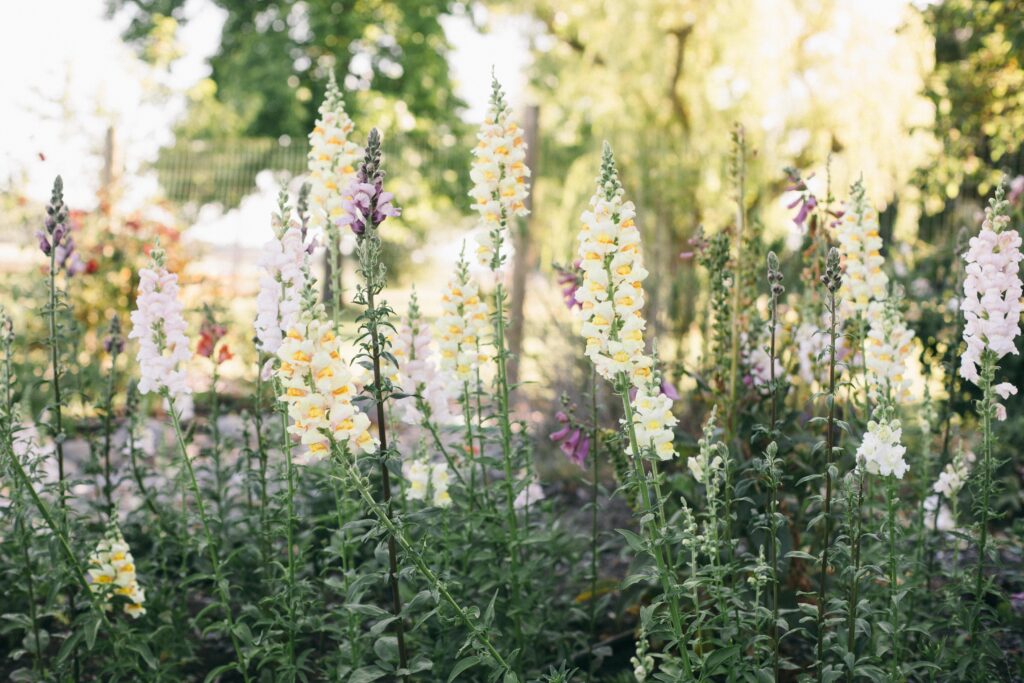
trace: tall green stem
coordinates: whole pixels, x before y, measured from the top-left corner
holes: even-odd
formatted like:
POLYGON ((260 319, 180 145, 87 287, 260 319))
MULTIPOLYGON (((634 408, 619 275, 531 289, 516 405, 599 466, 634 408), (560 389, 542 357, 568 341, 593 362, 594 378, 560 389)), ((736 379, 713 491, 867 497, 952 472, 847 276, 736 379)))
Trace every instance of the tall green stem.
MULTIPOLYGON (((280 409, 282 436, 282 449, 284 456, 286 469, 287 489, 286 512, 287 516, 286 531, 288 574, 287 596, 289 621, 288 634, 288 658, 290 665, 294 667, 295 661, 295 607, 294 590, 296 583, 296 563, 294 541, 294 465, 292 455, 292 445, 290 436, 288 432, 288 416, 286 406, 282 405, 280 409)), ((279 381, 276 386, 278 395, 283 394, 279 381)), ((294 680, 294 669, 292 677, 294 680)))
POLYGON ((975 633, 980 617, 980 607, 983 603, 984 569, 991 501, 993 460, 993 441, 992 418, 995 407, 994 377, 996 369, 992 351, 983 350, 981 376, 983 397, 981 403, 981 409, 983 424, 983 443, 981 463, 982 491, 980 506, 981 512, 979 522, 978 562, 976 570, 975 597, 977 607, 972 623, 971 633, 975 633))
POLYGON ((477 623, 475 618, 457 602, 440 579, 429 567, 421 555, 396 525, 389 511, 378 503, 371 493, 366 479, 351 460, 349 454, 342 452, 338 458, 348 479, 355 488, 366 505, 388 532, 390 538, 395 539, 420 573, 441 597, 456 613, 459 619, 470 632, 479 645, 483 647, 506 675, 505 681, 518 681, 510 666, 497 650, 487 635, 486 630, 477 623))
POLYGON ((826 583, 829 551, 831 539, 831 508, 832 480, 831 471, 834 445, 835 427, 835 384, 837 323, 836 316, 836 293, 830 289, 829 296, 830 328, 828 413, 826 443, 826 458, 825 479, 826 489, 824 503, 824 528, 819 583, 817 619, 817 683, 822 683, 824 674, 824 635, 826 604, 826 583))
POLYGON ((111 365, 105 394, 103 423, 104 439, 103 446, 104 468, 104 493, 107 505, 107 512, 108 518, 113 512, 114 506, 112 498, 113 484, 112 486, 111 447, 113 399, 116 383, 116 366, 118 351, 116 345, 111 348, 111 365))
POLYGON ((219 547, 216 537, 212 531, 200 488, 187 449, 174 399, 168 390, 164 389, 162 393, 167 402, 180 454, 188 476, 207 543, 208 554, 214 577, 216 591, 221 602, 228 628, 230 637, 236 656, 237 666, 245 681, 249 681, 248 667, 236 632, 234 615, 232 611, 229 585, 223 574, 219 556, 219 547))
MULTIPOLYGON (((856 633, 856 628, 861 560, 860 551, 861 547, 862 525, 861 509, 863 498, 863 490, 864 482, 862 473, 858 471, 855 475, 857 479, 857 493, 854 513, 855 517, 853 534, 851 539, 853 568, 849 590, 847 650, 855 659, 856 633)), ((849 683, 853 683, 854 677, 853 667, 847 669, 847 679, 849 683)))
POLYGON ((891 636, 892 640, 892 681, 898 681, 900 674, 899 614, 897 575, 898 571, 896 552, 896 520, 895 505, 897 492, 895 477, 889 476, 887 484, 887 515, 889 554, 889 587, 891 636))
MULTIPOLYGON (((640 523, 650 545, 650 552, 655 560, 665 599, 669 607, 674 639, 679 649, 680 656, 688 678, 693 677, 686 638, 683 628, 678 596, 674 588, 669 566, 663 553, 663 544, 659 537, 665 529, 654 529, 659 525, 653 516, 651 522, 640 523)), ((640 493, 643 506, 646 515, 654 515, 655 507, 641 460, 640 450, 637 438, 632 408, 629 397, 629 379, 623 375, 618 378, 617 390, 622 402, 629 441, 632 452, 632 458, 636 483, 640 493)))
MULTIPOLYGON (((376 407, 376 418, 378 431, 380 472, 382 483, 382 496, 389 520, 393 516, 390 475, 387 465, 388 450, 384 401, 385 400, 380 363, 381 348, 378 329, 378 311, 374 302, 375 283, 367 277, 366 297, 367 321, 370 335, 374 384, 373 390, 376 407)), ((389 581, 391 589, 393 613, 395 617, 394 628, 399 650, 399 664, 402 669, 406 669, 408 665, 408 655, 405 641, 401 599, 398 575, 397 552, 395 534, 390 532, 388 539, 389 581)), ((402 680, 408 680, 405 675, 402 680)))
MULTIPOLYGON (((511 593, 514 597, 519 595, 519 564, 520 556, 518 519, 515 511, 514 502, 516 498, 512 462, 512 445, 509 389, 507 369, 507 354, 505 336, 504 302, 505 296, 503 284, 499 280, 495 293, 495 321, 497 361, 497 378, 499 421, 504 472, 504 486, 506 493, 506 514, 508 527, 508 551, 512 580, 511 593)), ((517 644, 523 648, 523 637, 520 610, 516 609, 512 611, 517 644)))
POLYGON ((590 382, 591 414, 591 445, 592 451, 590 455, 592 460, 591 505, 591 573, 590 608, 589 612, 591 644, 588 665, 588 681, 593 681, 596 662, 594 654, 594 647, 597 642, 597 602, 599 534, 598 519, 599 483, 599 461, 600 445, 598 421, 597 386, 597 371, 591 364, 590 382))

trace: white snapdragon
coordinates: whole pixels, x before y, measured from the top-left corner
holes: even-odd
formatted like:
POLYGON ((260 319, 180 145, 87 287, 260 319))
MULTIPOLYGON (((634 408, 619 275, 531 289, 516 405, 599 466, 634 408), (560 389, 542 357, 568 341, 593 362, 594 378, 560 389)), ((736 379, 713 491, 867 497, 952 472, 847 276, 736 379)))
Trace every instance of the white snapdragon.
POLYGON ((508 244, 507 224, 511 218, 528 214, 526 203, 529 187, 527 180, 531 174, 525 163, 526 147, 522 130, 511 118, 511 109, 507 104, 499 84, 495 79, 488 112, 477 136, 478 142, 473 151, 473 161, 470 175, 473 185, 470 195, 474 201, 472 208, 479 212, 481 232, 477 252, 478 263, 499 270, 505 254, 498 253, 502 244, 508 244))
POLYGON ((257 301, 257 314, 255 325, 258 349, 268 353, 276 353, 287 330, 295 327, 298 323, 302 308, 302 292, 305 285, 305 275, 308 253, 303 237, 301 226, 296 221, 290 221, 285 226, 283 214, 275 214, 273 221, 275 237, 265 244, 259 263, 261 269, 257 301))
POLYGON ((891 401, 902 401, 910 397, 910 365, 914 359, 914 333, 909 328, 899 310, 897 300, 887 299, 883 301, 872 301, 867 310, 869 327, 865 343, 865 363, 870 393, 875 398, 884 396, 891 401))
POLYGON ((580 305, 578 313, 582 321, 581 332, 586 341, 586 353, 601 376, 614 383, 624 373, 639 390, 650 381, 653 361, 645 352, 643 307, 645 302, 643 283, 648 274, 640 259, 640 233, 634 221, 635 208, 632 202, 623 201, 623 189, 619 180, 610 148, 606 144, 596 191, 590 201, 590 208, 581 215, 583 225, 579 234, 578 253, 583 280, 575 295, 580 305))
POLYGON ((888 277, 883 270, 884 258, 881 254, 882 240, 879 232, 878 213, 868 205, 863 184, 859 181, 851 187, 851 199, 835 230, 843 263, 842 285, 839 294, 842 312, 846 317, 865 312, 871 300, 885 298, 888 285, 888 277))
POLYGON ((146 613, 145 604, 145 592, 138 581, 134 559, 129 547, 116 523, 112 523, 88 560, 89 589, 99 598, 105 609, 110 609, 112 600, 119 596, 125 598, 124 612, 133 618, 137 618, 146 613))
POLYGON ((440 351, 441 370, 451 375, 461 384, 473 380, 480 367, 490 359, 480 348, 483 336, 489 328, 488 308, 480 296, 477 284, 470 279, 467 265, 461 257, 456 270, 442 297, 442 314, 436 322, 437 339, 440 351))
POLYGON ((342 360, 340 341, 329 323, 314 319, 302 322, 290 330, 277 352, 280 363, 277 373, 284 390, 279 399, 287 404, 291 422, 288 432, 299 437, 304 450, 300 461, 321 460, 329 454, 332 439, 348 448, 353 453, 371 453, 376 447, 376 440, 370 432, 370 418, 352 402, 359 391, 357 378, 348 364, 342 360))
POLYGON ((409 485, 406 494, 410 500, 426 501, 429 497, 435 507, 449 507, 452 501, 448 490, 450 478, 448 468, 445 463, 429 463, 423 460, 414 460, 403 465, 403 474, 409 485))
POLYGON ((881 417, 879 419, 869 421, 868 428, 856 453, 858 463, 869 473, 885 476, 894 476, 898 479, 902 479, 908 469, 904 456, 907 448, 901 444, 902 430, 898 420, 881 417))
POLYGON ((949 463, 939 475, 937 480, 933 486, 933 491, 944 496, 949 499, 956 497, 968 479, 971 466, 975 459, 974 453, 965 452, 961 450, 955 456, 953 462, 949 463))
POLYGON ((669 460, 676 455, 673 429, 678 422, 677 418, 672 414, 672 399, 655 389, 644 388, 639 390, 632 402, 634 427, 638 444, 641 449, 650 448, 660 460, 669 460))
POLYGON ((128 337, 139 340, 140 346, 137 356, 141 377, 138 387, 141 394, 166 390, 172 398, 190 394, 186 381, 186 371, 181 365, 191 359, 190 343, 185 333, 186 326, 179 297, 178 276, 167 271, 162 250, 154 247, 152 254, 154 260, 151 267, 140 270, 139 275, 140 279, 137 309, 131 313, 132 329, 128 337))
POLYGON ((724 468, 725 464, 722 454, 727 452, 724 446, 716 440, 715 436, 717 413, 717 406, 714 406, 703 427, 703 434, 698 443, 698 453, 690 457, 687 461, 687 466, 696 481, 714 489, 717 485, 717 480, 724 468))
POLYGON ((410 397, 397 401, 395 410, 399 420, 408 425, 421 425, 425 416, 420 409, 421 405, 429 411, 431 421, 436 424, 443 424, 451 420, 450 401, 452 394, 449 385, 440 376, 432 346, 433 339, 430 328, 421 320, 414 296, 407 319, 394 336, 391 353, 397 364, 388 363, 385 370, 394 384, 404 392, 422 397, 422 402, 410 397))
POLYGON ((361 156, 362 151, 358 144, 348 139, 353 130, 353 122, 345 111, 344 100, 332 70, 315 126, 309 135, 310 150, 308 156, 311 207, 310 224, 314 227, 322 229, 330 226, 344 213, 342 192, 348 188, 355 176, 357 163, 361 156))

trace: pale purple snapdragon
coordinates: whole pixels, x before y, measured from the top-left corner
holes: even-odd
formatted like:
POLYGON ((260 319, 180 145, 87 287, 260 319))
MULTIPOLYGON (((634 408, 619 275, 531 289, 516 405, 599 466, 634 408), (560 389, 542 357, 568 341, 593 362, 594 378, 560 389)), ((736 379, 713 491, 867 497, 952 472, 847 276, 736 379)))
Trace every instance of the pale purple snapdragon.
POLYGON ((384 173, 380 166, 381 151, 379 132, 374 128, 369 136, 365 160, 361 163, 353 181, 349 186, 342 201, 343 215, 336 221, 339 227, 349 226, 354 234, 360 237, 364 235, 368 227, 376 229, 389 217, 399 217, 400 209, 393 204, 394 194, 383 190, 384 173))

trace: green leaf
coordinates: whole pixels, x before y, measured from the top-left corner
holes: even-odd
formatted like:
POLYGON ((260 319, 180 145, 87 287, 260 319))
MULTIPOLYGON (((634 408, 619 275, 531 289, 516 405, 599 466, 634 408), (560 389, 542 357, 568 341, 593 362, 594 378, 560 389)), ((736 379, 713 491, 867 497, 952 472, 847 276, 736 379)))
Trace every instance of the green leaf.
POLYGON ((387 675, 387 672, 376 666, 371 665, 360 669, 354 672, 348 680, 348 683, 369 683, 379 679, 387 675))
POLYGON ((463 659, 456 663, 447 679, 448 683, 452 683, 461 674, 481 662, 481 658, 476 655, 472 655, 463 659))

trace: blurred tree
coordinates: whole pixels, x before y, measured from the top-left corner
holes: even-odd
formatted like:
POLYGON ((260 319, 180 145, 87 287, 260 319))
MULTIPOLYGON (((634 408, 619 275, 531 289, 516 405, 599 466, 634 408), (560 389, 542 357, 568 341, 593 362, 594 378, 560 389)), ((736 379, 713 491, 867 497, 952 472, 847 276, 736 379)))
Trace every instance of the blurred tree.
POLYGON ((648 244, 652 312, 662 328, 671 323, 681 335, 688 329, 694 298, 677 294, 694 290, 694 270, 676 258, 697 226, 704 223, 710 231, 731 226, 737 216, 729 173, 731 128, 735 122, 745 126, 748 148, 746 209, 761 208, 770 234, 778 238, 792 229, 778 198, 784 189, 783 166, 816 167, 821 181, 827 155, 837 152, 833 168, 834 189, 841 197, 848 183, 863 173, 876 204, 907 196, 908 179, 934 154, 931 102, 921 94, 932 65, 929 37, 919 14, 903 3, 783 0, 767 3, 726 0, 712 3, 695 0, 539 0, 496 2, 490 4, 505 11, 529 11, 539 20, 532 88, 540 105, 544 165, 539 169, 535 199, 537 234, 546 236, 541 260, 566 261, 571 254, 579 214, 592 188, 602 138, 611 141, 648 244))
POLYGON ((925 6, 923 15, 935 38, 935 71, 928 82, 927 94, 934 103, 937 113, 936 127, 944 150, 935 163, 923 170, 929 213, 936 213, 962 194, 973 200, 988 195, 1003 169, 1020 174, 1022 167, 1020 130, 1024 129, 1024 0, 996 0, 989 2, 966 0, 944 0, 925 6))
MULTIPOLYGON (((190 132, 213 136, 219 124, 222 133, 253 137, 289 135, 303 138, 313 126, 329 69, 335 70, 347 91, 372 91, 402 103, 411 116, 455 128, 463 103, 454 95, 447 60, 449 45, 439 19, 447 13, 465 9, 457 0, 279 0, 271 3, 246 0, 209 0, 226 13, 220 47, 210 60, 213 89, 205 84, 192 100, 203 105, 197 112, 203 119, 200 126, 190 132), (212 98, 228 116, 210 116, 212 98)), ((127 10, 130 19, 125 38, 139 47, 144 58, 171 61, 178 53, 173 47, 175 28, 187 19, 186 0, 108 0, 109 11, 127 10)), ((358 98, 349 105, 357 122, 360 111, 358 98)))

